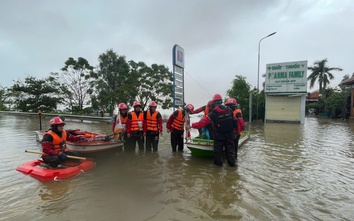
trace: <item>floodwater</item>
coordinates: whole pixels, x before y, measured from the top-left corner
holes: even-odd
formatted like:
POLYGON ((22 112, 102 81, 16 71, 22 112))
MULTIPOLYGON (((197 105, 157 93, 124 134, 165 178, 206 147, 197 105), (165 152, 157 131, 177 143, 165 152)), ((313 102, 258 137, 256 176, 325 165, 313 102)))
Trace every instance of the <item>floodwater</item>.
MULTIPOLYGON (((158 153, 126 153, 119 150, 91 156, 96 162, 95 168, 70 179, 62 181, 42 182, 16 171, 17 167, 28 161, 37 159, 39 155, 26 153, 25 150, 38 150, 39 146, 36 142, 34 131, 39 128, 38 118, 6 115, 1 114, 0 119, 0 220, 165 220, 181 221, 192 220, 347 220, 354 220, 354 122, 317 118, 306 118, 304 124, 253 123, 251 127, 251 139, 239 149, 237 168, 231 168, 225 163, 223 167, 214 167, 212 159, 202 159, 193 157, 187 149, 182 153, 171 153, 169 134, 165 133, 160 142, 158 153)), ((97 122, 85 123, 68 120, 66 128, 77 128, 109 134, 111 128, 110 124, 97 122)), ((42 121, 47 123, 49 118, 42 121)))

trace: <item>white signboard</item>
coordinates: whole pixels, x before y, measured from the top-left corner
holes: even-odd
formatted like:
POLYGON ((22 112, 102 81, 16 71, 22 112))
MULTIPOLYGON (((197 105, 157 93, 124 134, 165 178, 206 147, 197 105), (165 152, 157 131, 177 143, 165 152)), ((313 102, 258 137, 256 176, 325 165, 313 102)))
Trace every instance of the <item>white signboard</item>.
POLYGON ((174 45, 173 50, 173 74, 174 82, 173 80, 174 86, 174 94, 173 101, 174 103, 173 108, 175 108, 175 106, 183 106, 184 104, 184 76, 185 58, 184 49, 178 45, 174 45))
POLYGON ((175 78, 176 80, 183 81, 183 75, 181 74, 175 73, 175 78))
POLYGON ((175 93, 175 105, 179 106, 183 106, 183 94, 181 93, 175 93))
POLYGON ((290 62, 271 64, 267 64, 266 70, 265 85, 265 93, 307 93, 307 61, 296 61, 294 62, 290 62))
POLYGON ((183 87, 183 82, 179 81, 176 80, 175 82, 175 86, 178 87, 183 87))
POLYGON ((173 60, 174 65, 178 66, 182 68, 184 68, 184 59, 185 61, 184 54, 184 49, 178 45, 175 45, 173 49, 174 53, 173 57, 174 61, 173 60))
POLYGON ((175 97, 176 99, 180 99, 183 100, 183 94, 175 93, 175 97))
POLYGON ((177 99, 176 97, 175 101, 175 105, 178 106, 183 106, 183 100, 181 99, 177 99))
POLYGON ((183 88, 179 87, 175 87, 175 92, 177 92, 183 94, 183 88))

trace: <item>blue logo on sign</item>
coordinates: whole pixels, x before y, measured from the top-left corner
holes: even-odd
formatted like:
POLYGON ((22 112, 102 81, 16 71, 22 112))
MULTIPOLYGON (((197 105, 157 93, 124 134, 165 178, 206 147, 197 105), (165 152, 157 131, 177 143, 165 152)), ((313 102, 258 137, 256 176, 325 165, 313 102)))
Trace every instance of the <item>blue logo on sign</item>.
POLYGON ((182 63, 183 63, 183 53, 181 51, 177 51, 177 60, 182 63))

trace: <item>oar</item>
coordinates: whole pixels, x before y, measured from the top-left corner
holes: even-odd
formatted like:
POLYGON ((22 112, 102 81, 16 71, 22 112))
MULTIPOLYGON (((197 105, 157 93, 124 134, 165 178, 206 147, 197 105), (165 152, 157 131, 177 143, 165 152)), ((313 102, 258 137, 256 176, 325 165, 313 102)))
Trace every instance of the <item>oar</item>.
MULTIPOLYGON (((68 158, 75 159, 84 160, 88 160, 88 158, 75 156, 67 155, 68 158)), ((44 153, 39 151, 29 150, 25 150, 26 153, 41 154, 46 154, 44 153)))

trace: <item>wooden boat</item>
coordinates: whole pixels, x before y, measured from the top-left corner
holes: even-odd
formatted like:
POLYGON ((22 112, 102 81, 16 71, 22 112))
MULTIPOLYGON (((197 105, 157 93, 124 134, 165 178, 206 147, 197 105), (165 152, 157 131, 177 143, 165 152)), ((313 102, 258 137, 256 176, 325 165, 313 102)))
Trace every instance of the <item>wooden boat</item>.
POLYGON ((88 170, 92 169, 94 166, 94 162, 90 160, 83 160, 77 163, 73 162, 77 165, 67 166, 60 165, 56 168, 51 168, 40 160, 34 160, 36 161, 32 161, 28 162, 17 168, 17 172, 18 171, 35 178, 41 181, 49 181, 67 179, 77 175, 88 170))
MULTIPOLYGON (((214 150, 213 146, 214 142, 213 140, 210 140, 198 138, 194 138, 188 143, 186 143, 188 149, 191 150, 192 155, 198 157, 213 157, 214 155, 214 150)), ((249 132, 245 131, 241 136, 239 140, 239 147, 243 145, 249 138, 250 137, 249 132)))
MULTIPOLYGON (((67 141, 66 144, 69 149, 73 151, 77 152, 81 154, 99 152, 110 150, 114 148, 121 147, 122 147, 124 143, 123 140, 119 139, 116 137, 111 136, 103 134, 100 134, 92 132, 76 129, 74 130, 65 130, 69 133, 76 136, 79 136, 87 138, 90 141, 86 142, 80 141, 75 143, 67 141)), ((40 143, 45 132, 43 131, 36 131, 36 140, 40 143)))

